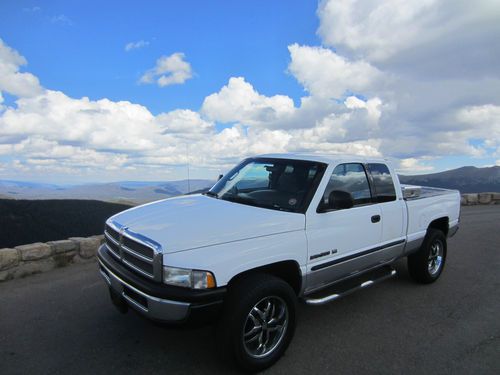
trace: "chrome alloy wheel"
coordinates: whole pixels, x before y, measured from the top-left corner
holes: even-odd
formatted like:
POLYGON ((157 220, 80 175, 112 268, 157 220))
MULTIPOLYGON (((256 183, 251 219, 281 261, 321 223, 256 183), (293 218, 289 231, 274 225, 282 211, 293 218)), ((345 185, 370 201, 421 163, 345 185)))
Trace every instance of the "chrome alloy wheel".
POLYGON ((443 261, 443 248, 444 250, 443 244, 439 241, 435 241, 431 246, 431 247, 428 259, 428 271, 431 276, 432 276, 436 275, 439 271, 442 265, 443 261))
POLYGON ((270 296, 262 299, 251 309, 247 317, 243 330, 243 345, 247 353, 254 358, 262 358, 267 356, 275 350, 284 338, 288 324, 288 306, 282 298, 275 296, 270 296))

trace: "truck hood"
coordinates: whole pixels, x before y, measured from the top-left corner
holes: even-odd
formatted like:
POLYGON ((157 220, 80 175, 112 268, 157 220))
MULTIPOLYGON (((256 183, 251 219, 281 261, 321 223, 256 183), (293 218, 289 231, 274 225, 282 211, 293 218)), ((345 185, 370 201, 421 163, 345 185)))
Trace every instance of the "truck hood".
POLYGON ((107 220, 120 227, 125 226, 129 232, 140 234, 160 244, 164 253, 171 253, 220 244, 291 231, 304 230, 305 226, 305 215, 250 206, 218 199, 198 194, 167 199, 132 208, 115 215, 107 220))

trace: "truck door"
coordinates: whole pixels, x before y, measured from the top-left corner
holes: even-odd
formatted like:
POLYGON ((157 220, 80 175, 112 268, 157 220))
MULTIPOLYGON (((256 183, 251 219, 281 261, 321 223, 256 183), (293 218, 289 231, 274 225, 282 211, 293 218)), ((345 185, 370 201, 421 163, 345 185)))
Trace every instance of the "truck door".
POLYGON ((366 170, 362 163, 344 163, 336 166, 333 171, 316 210, 309 209, 306 219, 306 232, 308 243, 308 256, 306 292, 314 290, 350 274, 371 266, 373 261, 371 255, 380 245, 382 238, 381 210, 379 205, 374 202, 366 170), (351 208, 333 207, 329 200, 337 195, 346 197, 346 192, 350 194, 353 200, 351 208), (333 191, 337 192, 332 196, 333 191))
POLYGON ((375 201, 380 207, 381 211, 382 233, 382 244, 397 242, 405 239, 406 233, 406 208, 403 200, 397 198, 394 182, 388 167, 382 163, 369 163, 366 165, 372 188, 372 195, 374 195, 375 201))

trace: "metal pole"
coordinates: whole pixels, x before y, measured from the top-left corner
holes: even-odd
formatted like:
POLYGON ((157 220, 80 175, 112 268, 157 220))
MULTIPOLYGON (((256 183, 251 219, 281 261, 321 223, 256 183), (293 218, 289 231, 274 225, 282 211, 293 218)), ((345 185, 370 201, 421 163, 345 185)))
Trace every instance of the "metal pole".
POLYGON ((186 149, 187 167, 187 176, 188 194, 190 193, 190 172, 189 155, 189 146, 186 142, 186 149))

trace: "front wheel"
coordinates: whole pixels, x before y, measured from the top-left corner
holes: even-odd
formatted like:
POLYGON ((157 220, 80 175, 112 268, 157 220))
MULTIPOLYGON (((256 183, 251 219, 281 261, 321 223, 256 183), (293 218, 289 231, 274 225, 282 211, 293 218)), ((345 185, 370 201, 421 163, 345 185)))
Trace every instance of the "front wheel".
POLYGON ((225 313, 219 327, 222 334, 223 350, 233 358, 241 369, 248 371, 257 371, 265 369, 275 363, 282 355, 293 337, 295 324, 296 297, 292 288, 283 280, 268 274, 258 274, 247 277, 234 285, 230 291, 225 309, 225 313))
POLYGON ((415 253, 409 256, 408 257, 408 269, 411 277, 417 282, 426 284, 431 283, 437 280, 442 272, 445 264, 447 250, 446 237, 442 231, 430 228, 428 231, 420 249, 415 253))

